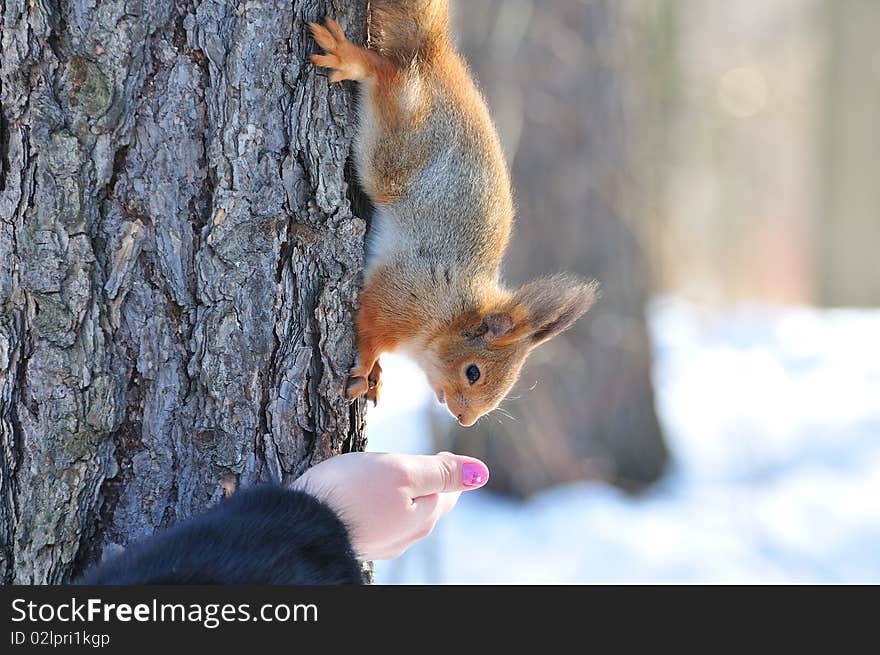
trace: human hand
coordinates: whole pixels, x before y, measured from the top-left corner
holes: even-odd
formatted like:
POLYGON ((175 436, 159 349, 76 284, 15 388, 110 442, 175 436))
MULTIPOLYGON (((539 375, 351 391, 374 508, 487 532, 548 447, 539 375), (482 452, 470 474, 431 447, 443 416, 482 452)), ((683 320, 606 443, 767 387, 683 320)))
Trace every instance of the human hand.
POLYGON ((397 558, 414 543, 430 534, 437 521, 454 507, 462 491, 480 488, 489 478, 488 468, 479 460, 446 452, 431 456, 357 452, 333 457, 311 468, 295 481, 293 488, 307 492, 326 503, 337 513, 348 528, 356 554, 362 560, 397 558))

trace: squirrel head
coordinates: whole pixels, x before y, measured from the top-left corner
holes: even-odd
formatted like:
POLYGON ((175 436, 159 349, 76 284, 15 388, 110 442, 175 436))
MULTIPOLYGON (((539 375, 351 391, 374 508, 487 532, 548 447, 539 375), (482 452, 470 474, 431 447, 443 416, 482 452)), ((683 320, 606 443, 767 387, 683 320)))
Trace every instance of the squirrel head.
POLYGON ((566 275, 556 275, 532 281, 481 311, 470 312, 458 319, 449 330, 445 330, 432 341, 421 363, 439 401, 446 404, 450 412, 464 426, 471 426, 482 416, 497 408, 517 380, 525 359, 533 349, 564 331, 586 312, 596 299, 596 284, 582 282, 566 275))

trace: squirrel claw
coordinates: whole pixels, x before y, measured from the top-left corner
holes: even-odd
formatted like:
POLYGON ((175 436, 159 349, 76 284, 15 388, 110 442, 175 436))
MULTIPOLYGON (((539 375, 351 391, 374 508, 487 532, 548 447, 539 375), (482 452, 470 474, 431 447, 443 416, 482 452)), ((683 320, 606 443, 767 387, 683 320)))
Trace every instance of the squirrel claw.
POLYGON ((372 377, 368 379, 368 389, 365 395, 368 400, 372 402, 374 407, 378 404, 378 401, 382 384, 378 378, 374 379, 372 377))
POLYGON ((372 402, 374 407, 376 407, 378 403, 379 393, 379 387, 377 386, 372 388, 371 388, 366 392, 365 396, 367 400, 372 402))

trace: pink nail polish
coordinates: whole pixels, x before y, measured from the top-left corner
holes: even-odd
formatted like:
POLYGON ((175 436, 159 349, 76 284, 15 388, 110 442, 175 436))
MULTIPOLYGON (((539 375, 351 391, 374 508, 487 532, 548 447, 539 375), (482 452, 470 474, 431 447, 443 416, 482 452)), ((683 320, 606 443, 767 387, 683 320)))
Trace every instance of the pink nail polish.
POLYGON ((462 465, 462 478, 464 486, 469 487, 478 487, 483 485, 488 481, 489 475, 489 471, 483 464, 474 462, 467 462, 462 465))

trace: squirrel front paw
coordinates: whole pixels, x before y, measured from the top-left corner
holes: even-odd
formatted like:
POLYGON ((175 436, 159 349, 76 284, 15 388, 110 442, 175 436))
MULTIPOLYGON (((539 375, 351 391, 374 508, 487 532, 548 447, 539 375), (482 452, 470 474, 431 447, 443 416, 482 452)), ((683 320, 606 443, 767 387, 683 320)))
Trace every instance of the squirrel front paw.
POLYGON ((349 399, 353 400, 363 395, 376 406, 378 401, 382 384, 381 377, 382 370, 377 359, 369 372, 365 375, 363 366, 356 366, 352 368, 351 373, 346 386, 346 393, 349 399))
POLYGON ((368 384, 368 389, 366 393, 366 398, 373 403, 374 407, 377 405, 382 384, 381 377, 382 370, 377 359, 367 378, 368 384))
POLYGON ((327 18, 324 26, 314 23, 308 23, 315 40, 327 53, 323 55, 317 54, 311 55, 310 60, 317 66, 334 70, 329 79, 331 83, 347 80, 360 81, 372 76, 376 67, 376 55, 351 43, 347 38, 338 22, 331 18, 327 18))

